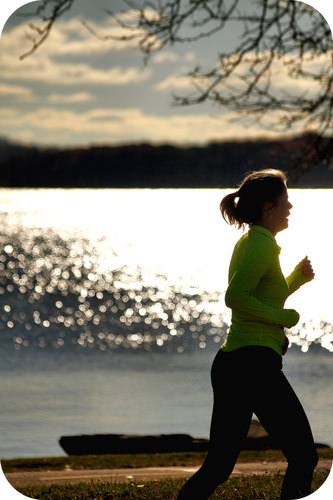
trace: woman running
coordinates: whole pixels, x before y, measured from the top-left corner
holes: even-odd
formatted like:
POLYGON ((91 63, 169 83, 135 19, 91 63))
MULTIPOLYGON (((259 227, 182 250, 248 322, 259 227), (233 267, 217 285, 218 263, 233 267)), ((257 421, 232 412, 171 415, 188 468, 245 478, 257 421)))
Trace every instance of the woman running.
POLYGON ((282 356, 286 353, 289 343, 283 329, 293 327, 299 320, 299 315, 295 310, 283 308, 287 297, 305 283, 314 279, 314 273, 310 262, 306 256, 288 277, 284 279, 279 262, 280 249, 275 240, 276 234, 288 227, 288 218, 292 206, 288 199, 285 174, 281 170, 266 169, 249 174, 243 181, 239 189, 223 198, 220 207, 223 218, 230 224, 243 228, 246 224, 250 228, 235 245, 229 269, 229 283, 225 297, 225 303, 232 311, 231 323, 227 338, 214 359, 211 372, 214 400, 210 434, 209 451, 203 464, 196 474, 187 481, 179 493, 178 500, 205 500, 223 482, 230 476, 242 448, 250 426, 252 414, 256 415, 274 443, 282 450, 288 462, 288 466, 281 489, 281 500, 300 499, 310 494, 313 471, 318 461, 318 457, 309 423, 301 404, 282 371, 282 356))

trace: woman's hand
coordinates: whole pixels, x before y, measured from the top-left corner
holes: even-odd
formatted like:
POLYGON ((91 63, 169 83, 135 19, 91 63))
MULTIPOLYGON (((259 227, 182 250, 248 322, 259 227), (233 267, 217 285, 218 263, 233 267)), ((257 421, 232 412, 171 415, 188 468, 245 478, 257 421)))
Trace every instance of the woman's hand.
POLYGON ((307 281, 310 281, 314 279, 315 275, 310 261, 308 258, 308 256, 306 256, 300 263, 300 267, 302 271, 303 275, 307 277, 307 281))

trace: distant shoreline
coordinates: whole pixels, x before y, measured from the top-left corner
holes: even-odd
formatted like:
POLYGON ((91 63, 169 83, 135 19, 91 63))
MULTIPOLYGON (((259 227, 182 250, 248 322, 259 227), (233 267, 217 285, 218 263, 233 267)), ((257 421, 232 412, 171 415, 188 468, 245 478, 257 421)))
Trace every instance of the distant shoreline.
POLYGON ((232 189, 240 183, 246 173, 263 168, 275 168, 285 170, 289 179, 289 188, 326 189, 333 189, 333 164, 319 164, 303 174, 302 158, 314 138, 303 136, 282 140, 235 141, 210 143, 204 146, 188 146, 141 144, 109 145, 72 148, 43 148, 37 145, 21 145, 0 138, 0 188, 48 188, 79 189, 84 188, 137 189, 232 189))

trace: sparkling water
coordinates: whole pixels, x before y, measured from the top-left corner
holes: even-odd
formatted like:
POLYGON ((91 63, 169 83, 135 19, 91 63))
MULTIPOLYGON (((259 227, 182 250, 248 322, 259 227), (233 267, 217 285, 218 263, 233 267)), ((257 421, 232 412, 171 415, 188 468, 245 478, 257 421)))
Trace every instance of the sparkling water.
MULTIPOLYGON (((74 190, 52 189, 24 190, 2 189, 0 193, 0 297, 2 424, 1 457, 52 455, 63 454, 57 442, 61 435, 88 433, 139 433, 186 432, 198 437, 208 437, 212 397, 209 378, 210 365, 227 332, 230 315, 223 302, 231 251, 240 233, 223 222, 218 210, 219 201, 228 190, 74 190)), ((299 394, 309 416, 316 439, 332 445, 332 422, 331 359, 333 335, 332 331, 329 215, 332 211, 332 190, 292 190, 289 197, 294 206, 288 230, 278 235, 277 240, 281 248, 281 266, 286 275, 306 254, 311 259, 317 278, 288 299, 287 306, 295 308, 301 313, 301 322, 288 333, 292 346, 285 358, 285 372, 299 394)))

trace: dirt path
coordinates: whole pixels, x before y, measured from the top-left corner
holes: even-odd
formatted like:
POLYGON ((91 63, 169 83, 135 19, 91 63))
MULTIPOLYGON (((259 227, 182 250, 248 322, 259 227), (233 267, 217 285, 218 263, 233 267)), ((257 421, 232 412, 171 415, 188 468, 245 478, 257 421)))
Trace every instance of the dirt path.
MULTIPOLYGON (((69 469, 61 470, 26 472, 13 472, 5 474, 9 482, 15 487, 31 484, 75 483, 83 481, 134 481, 157 480, 164 478, 189 477, 198 469, 198 466, 172 467, 153 467, 114 469, 80 470, 73 470, 69 469)), ((286 468, 286 461, 267 462, 260 462, 237 463, 232 474, 234 476, 245 474, 266 473, 273 473, 284 472, 286 468)), ((331 471, 332 460, 328 459, 320 459, 315 471, 331 471)))

